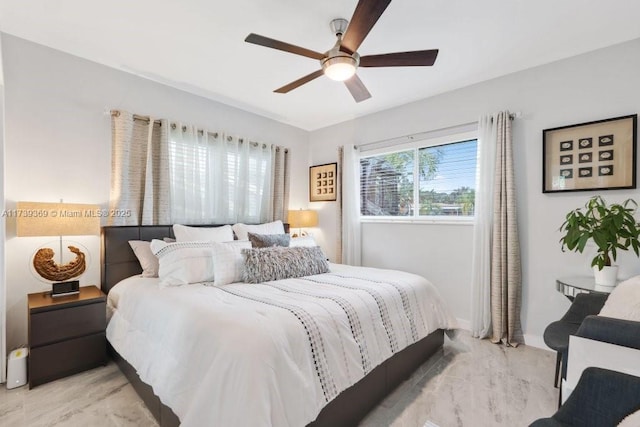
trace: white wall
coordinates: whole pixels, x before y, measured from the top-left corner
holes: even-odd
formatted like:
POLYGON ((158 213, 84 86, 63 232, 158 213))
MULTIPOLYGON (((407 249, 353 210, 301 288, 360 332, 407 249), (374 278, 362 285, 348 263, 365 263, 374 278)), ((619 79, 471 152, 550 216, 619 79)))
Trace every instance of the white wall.
MULTIPOLYGON (((541 336, 547 324, 559 318, 567 309, 570 302, 555 290, 555 277, 578 274, 590 275, 589 263, 592 256, 560 252, 558 229, 568 211, 581 205, 596 192, 542 194, 542 129, 637 113, 640 108, 640 44, 637 40, 503 77, 312 132, 310 139, 310 155, 312 165, 335 161, 337 157, 336 146, 346 143, 359 144, 473 122, 482 114, 508 109, 522 112, 524 116, 513 123, 513 134, 523 273, 523 298, 522 321, 527 341, 533 345, 542 345, 541 336)), ((421 274, 433 281, 441 290, 458 318, 469 320, 472 227, 457 226, 392 224, 363 224, 363 261, 365 265, 404 269, 421 274)), ((335 204, 323 203, 316 206, 320 209, 321 241, 332 259, 335 255, 335 204)), ((639 190, 615 190, 601 192, 608 202, 620 201, 630 197, 640 200, 639 190)), ((624 276, 640 273, 640 261, 626 254, 618 260, 624 276)))
MULTIPOLYGON (((266 142, 289 147, 292 161, 291 205, 307 205, 308 135, 306 131, 159 84, 7 35, 3 35, 6 109, 6 158, 5 181, 7 209, 15 208, 15 201, 57 201, 61 198, 68 202, 107 204, 109 196, 111 160, 111 140, 110 117, 103 112, 110 109, 122 109, 136 113, 180 120, 266 142)), ((29 271, 29 261, 36 248, 53 239, 47 238, 15 238, 15 221, 11 218, 7 223, 7 309, 8 349, 27 342, 26 294, 46 290, 51 287, 37 280, 29 271)), ((90 250, 92 264, 80 280, 82 285, 99 284, 99 238, 95 237, 74 238, 90 250)), ((213 69, 210 78, 217 78, 213 69)))
MULTIPOLYGON (((5 85, 5 201, 10 210, 18 200, 79 202, 106 205, 109 195, 110 147, 110 118, 103 111, 117 109, 186 121, 290 147, 292 155, 291 208, 308 207, 319 209, 320 228, 313 232, 329 256, 334 259, 336 225, 335 202, 308 204, 307 183, 308 165, 336 161, 337 146, 346 143, 363 143, 472 122, 481 114, 504 109, 523 112, 523 117, 514 122, 514 143, 523 266, 523 324, 529 343, 538 345, 545 326, 562 315, 569 302, 553 289, 555 277, 574 274, 589 274, 589 255, 562 254, 557 230, 566 212, 583 204, 592 192, 546 195, 541 194, 541 131, 546 128, 635 113, 640 109, 640 40, 528 70, 309 133, 302 130, 3 34, 5 85)), ((403 269, 424 275, 438 286, 459 319, 469 320, 469 291, 472 226, 459 225, 364 224, 363 229, 363 260, 366 265, 403 269)), ((26 342, 26 293, 48 289, 29 272, 28 262, 34 250, 51 239, 15 238, 15 222, 8 220, 6 241, 8 350, 26 342)), ((85 285, 99 282, 99 244, 97 236, 81 240, 90 250, 94 262, 80 281, 85 285)), ((640 263, 629 255, 620 260, 623 276, 640 272, 640 263)), ((637 190, 604 192, 607 201, 620 201, 628 197, 640 198, 637 190)))

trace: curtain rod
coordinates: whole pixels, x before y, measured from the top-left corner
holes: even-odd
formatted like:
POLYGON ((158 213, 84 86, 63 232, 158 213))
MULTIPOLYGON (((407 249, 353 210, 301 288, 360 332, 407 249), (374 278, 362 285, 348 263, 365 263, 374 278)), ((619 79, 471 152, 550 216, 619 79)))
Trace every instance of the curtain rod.
MULTIPOLYGON (((134 114, 133 117, 134 120, 146 121, 148 124, 151 119, 149 116, 145 116, 134 114)), ((119 117, 121 113, 119 110, 110 110, 109 112, 112 116, 119 117)), ((249 142, 252 146, 257 147, 261 145, 261 143, 250 141, 249 142)), ((216 132, 214 133, 209 133, 215 138, 219 137, 217 132, 216 132)), ((154 120, 154 124, 162 125, 160 120, 154 120)), ((262 142, 262 148, 265 149, 268 145, 262 142)), ((232 141, 232 137, 227 135, 227 141, 232 141)), ((238 138, 239 143, 243 143, 244 139, 242 138, 238 138)), ((172 129, 176 129, 176 124, 171 124, 172 129)), ((288 148, 284 148, 284 153, 289 153, 288 148)), ((280 151, 280 147, 276 145, 276 151, 280 151)), ((186 131, 186 126, 183 126, 181 130, 186 131)), ((204 132, 200 129, 199 132, 201 134, 204 132)))
MULTIPOLYGON (((476 121, 466 123, 415 133, 393 138, 380 140, 356 145, 353 147, 362 149, 364 147, 368 147, 373 145, 386 144, 393 145, 396 143, 409 142, 416 139, 421 139, 431 135, 436 136, 437 134, 446 133, 453 130, 457 130, 461 132, 468 130, 469 132, 473 126, 477 127, 478 122, 476 121)), ((522 116, 521 112, 509 113, 510 120, 513 120, 522 116)))

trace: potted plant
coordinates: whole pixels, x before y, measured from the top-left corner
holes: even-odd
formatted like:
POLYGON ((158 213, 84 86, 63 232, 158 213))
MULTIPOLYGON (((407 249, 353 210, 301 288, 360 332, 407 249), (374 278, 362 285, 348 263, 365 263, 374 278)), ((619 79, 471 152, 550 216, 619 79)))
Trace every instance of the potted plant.
POLYGON ((592 240, 597 247, 597 254, 592 261, 596 284, 612 287, 616 285, 618 267, 612 264, 616 259, 618 251, 625 251, 632 248, 636 255, 639 256, 640 243, 639 241, 640 229, 634 217, 638 205, 634 200, 629 199, 620 204, 607 205, 602 196, 594 196, 585 204, 585 208, 578 208, 568 213, 565 221, 559 229, 565 233, 560 240, 563 252, 566 249, 582 253, 587 243, 592 240))

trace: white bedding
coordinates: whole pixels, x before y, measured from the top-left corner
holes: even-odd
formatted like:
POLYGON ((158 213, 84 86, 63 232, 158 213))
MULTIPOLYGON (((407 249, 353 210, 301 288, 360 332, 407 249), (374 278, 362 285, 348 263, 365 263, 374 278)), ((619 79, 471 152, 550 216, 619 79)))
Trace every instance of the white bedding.
POLYGON ((142 380, 153 387, 155 393, 180 419, 183 426, 304 426, 314 420, 328 402, 390 356, 438 329, 456 328, 455 320, 434 286, 420 276, 402 272, 331 264, 331 273, 254 285, 238 283, 217 287, 198 284, 166 288, 158 288, 157 279, 136 277, 123 280, 110 291, 108 301, 111 317, 107 329, 107 337, 113 346, 137 371, 142 380))

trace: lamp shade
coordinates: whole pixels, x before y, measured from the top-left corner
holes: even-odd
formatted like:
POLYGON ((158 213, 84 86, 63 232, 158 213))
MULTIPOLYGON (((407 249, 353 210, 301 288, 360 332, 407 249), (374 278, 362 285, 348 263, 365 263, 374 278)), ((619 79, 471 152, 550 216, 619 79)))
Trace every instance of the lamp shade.
POLYGON ((288 222, 291 228, 302 228, 313 227, 317 226, 318 222, 318 218, 317 211, 313 210, 289 210, 288 213, 288 222))
POLYGON ((30 202, 17 202, 16 217, 17 236, 21 237, 32 236, 60 236, 83 235, 97 235, 100 231, 100 206, 91 204, 52 203, 30 202))

